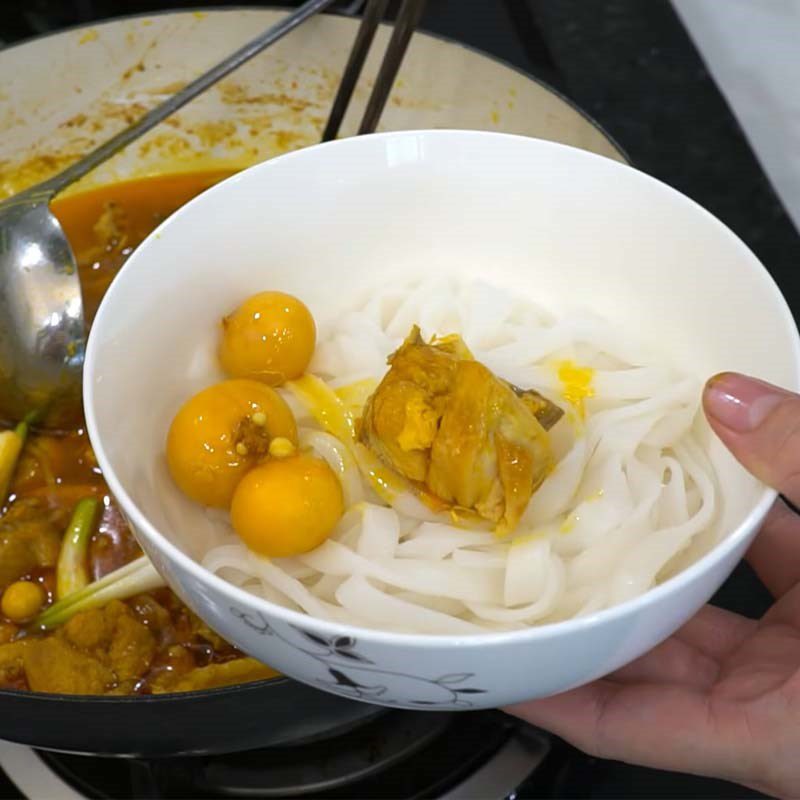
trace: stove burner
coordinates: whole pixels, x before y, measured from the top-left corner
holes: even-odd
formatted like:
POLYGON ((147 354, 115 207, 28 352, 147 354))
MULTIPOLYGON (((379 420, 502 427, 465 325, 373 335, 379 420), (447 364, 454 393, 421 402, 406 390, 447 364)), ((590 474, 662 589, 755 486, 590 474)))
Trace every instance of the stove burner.
POLYGON ((42 752, 38 755, 53 771, 87 797, 126 800, 130 798, 250 798, 339 798, 366 797, 382 800, 435 797, 452 789, 486 765, 505 746, 512 746, 507 757, 524 761, 530 772, 546 753, 546 745, 539 741, 539 749, 522 747, 511 741, 519 725, 499 712, 428 713, 392 711, 332 739, 228 755, 145 761, 95 758, 42 752))
POLYGON ((358 728, 346 737, 300 748, 278 748, 263 752, 254 759, 252 754, 228 756, 224 759, 214 759, 199 772, 202 785, 219 787, 224 793, 237 796, 282 797, 324 793, 376 775, 406 760, 444 734, 451 721, 448 714, 428 719, 412 712, 401 712, 378 724, 358 728))

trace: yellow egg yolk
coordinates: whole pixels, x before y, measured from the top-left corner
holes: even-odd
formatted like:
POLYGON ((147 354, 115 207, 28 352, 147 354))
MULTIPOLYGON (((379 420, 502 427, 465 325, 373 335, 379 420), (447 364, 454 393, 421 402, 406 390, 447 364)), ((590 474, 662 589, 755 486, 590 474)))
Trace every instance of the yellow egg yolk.
POLYGON ((247 299, 234 311, 222 320, 222 333, 218 354, 223 369, 232 377, 259 380, 273 387, 304 374, 315 349, 316 327, 309 309, 298 299, 285 293, 271 291, 257 294, 247 299))
POLYGON ((237 485, 247 471, 269 452, 270 442, 279 436, 296 445, 297 433, 294 417, 288 406, 275 390, 259 382, 248 380, 229 380, 206 388, 188 400, 177 413, 168 432, 166 451, 169 470, 178 487, 193 500, 208 506, 228 508, 237 485))
POLYGON ((35 617, 44 605, 46 598, 44 590, 39 584, 30 581, 20 580, 9 585, 5 590, 0 601, 0 609, 6 618, 17 623, 25 622, 35 617))
POLYGON ((343 513, 344 503, 342 489, 337 477, 326 462, 312 455, 300 453, 284 458, 271 458, 253 469, 241 480, 234 493, 231 505, 231 521, 236 532, 251 550, 268 557, 287 557, 305 553, 319 546, 332 532, 343 513))

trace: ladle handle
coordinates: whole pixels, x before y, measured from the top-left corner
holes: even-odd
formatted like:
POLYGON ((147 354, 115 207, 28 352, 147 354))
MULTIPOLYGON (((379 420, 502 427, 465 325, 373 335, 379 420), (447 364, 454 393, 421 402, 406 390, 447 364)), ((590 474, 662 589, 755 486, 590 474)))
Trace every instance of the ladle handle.
POLYGON ((227 75, 290 32, 310 17, 333 4, 336 0, 308 0, 296 10, 194 80, 178 92, 148 112, 136 122, 116 135, 100 146, 56 175, 26 191, 26 195, 41 193, 51 198, 66 187, 79 179, 145 133, 227 75))

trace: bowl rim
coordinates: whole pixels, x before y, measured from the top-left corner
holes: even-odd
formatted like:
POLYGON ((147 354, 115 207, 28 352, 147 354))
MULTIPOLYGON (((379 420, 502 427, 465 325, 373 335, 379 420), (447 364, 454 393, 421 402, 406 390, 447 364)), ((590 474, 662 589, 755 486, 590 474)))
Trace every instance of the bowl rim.
MULTIPOLYGON (((738 526, 700 558, 677 574, 637 596, 585 616, 509 631, 468 634, 426 634, 398 633, 325 620, 270 602, 228 582, 204 567, 171 542, 147 517, 129 495, 115 473, 100 436, 95 413, 94 374, 102 326, 116 285, 120 285, 115 278, 100 304, 87 342, 83 378, 83 395, 88 435, 104 477, 113 495, 152 547, 195 581, 206 585, 231 603, 239 603, 289 624, 335 636, 349 635, 360 640, 385 645, 401 645, 424 649, 444 647, 482 647, 486 645, 540 641, 571 634, 628 617, 681 591, 731 553, 757 529, 778 496, 777 490, 764 485, 755 503, 738 526)), ((792 340, 795 379, 791 391, 800 391, 800 334, 786 299, 772 276, 751 249, 724 223, 692 199, 665 183, 627 164, 572 146, 534 137, 490 131, 454 129, 420 129, 377 133, 321 143, 280 155, 235 173, 192 199, 167 218, 147 236, 121 268, 117 276, 134 269, 150 241, 159 238, 161 231, 216 194, 228 191, 239 182, 269 171, 291 160, 317 157, 318 153, 360 147, 362 142, 425 137, 438 138, 484 139, 571 154, 588 162, 602 160, 612 170, 637 172, 636 179, 656 186, 658 191, 671 195, 713 225, 745 256, 773 296, 776 308, 776 324, 782 324, 792 340)))

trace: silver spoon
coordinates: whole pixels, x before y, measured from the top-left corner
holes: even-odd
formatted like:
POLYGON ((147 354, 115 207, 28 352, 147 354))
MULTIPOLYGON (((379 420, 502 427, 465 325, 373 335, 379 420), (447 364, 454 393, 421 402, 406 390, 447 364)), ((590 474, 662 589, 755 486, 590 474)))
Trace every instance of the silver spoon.
POLYGON ((308 0, 295 11, 193 81, 180 91, 146 114, 138 121, 57 175, 0 203, 0 415, 9 421, 21 419, 32 411, 38 411, 37 425, 53 428, 70 428, 79 418, 81 403, 81 374, 86 336, 80 283, 75 258, 59 223, 49 208, 50 201, 60 192, 156 125, 218 81, 315 14, 331 5, 336 0, 308 0))

